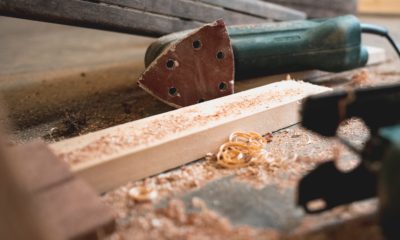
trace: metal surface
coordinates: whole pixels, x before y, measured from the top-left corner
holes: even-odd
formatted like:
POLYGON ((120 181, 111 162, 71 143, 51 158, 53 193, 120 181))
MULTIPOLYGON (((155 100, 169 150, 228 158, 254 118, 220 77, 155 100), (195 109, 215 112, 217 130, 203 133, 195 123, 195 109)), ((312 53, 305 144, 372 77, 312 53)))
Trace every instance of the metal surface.
POLYGON ((212 24, 207 25, 191 33, 181 40, 173 43, 159 55, 145 71, 138 81, 139 86, 160 100, 174 107, 180 107, 194 104, 219 97, 228 95, 233 93, 234 65, 233 54, 229 38, 223 21, 220 20, 212 24))
MULTIPOLYGON (((281 231, 286 231, 292 229, 298 225, 303 212, 295 206, 294 201, 295 195, 293 189, 280 189, 275 186, 266 186, 260 189, 254 187, 245 182, 238 180, 233 176, 227 176, 211 182, 199 189, 190 192, 180 196, 187 208, 188 212, 202 211, 194 206, 192 199, 197 198, 202 199, 208 208, 214 210, 223 216, 228 218, 234 225, 246 225, 258 228, 270 228, 277 229, 281 231)), ((164 199, 157 207, 164 208, 169 199, 164 199)))

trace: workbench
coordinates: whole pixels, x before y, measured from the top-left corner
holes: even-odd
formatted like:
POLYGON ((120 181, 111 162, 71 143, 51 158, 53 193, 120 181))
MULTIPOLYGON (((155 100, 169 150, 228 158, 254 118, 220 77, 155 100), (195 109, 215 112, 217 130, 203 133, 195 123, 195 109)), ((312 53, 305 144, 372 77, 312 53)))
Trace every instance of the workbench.
MULTIPOLYGON (((177 169, 138 181, 127 183, 116 189, 102 194, 101 199, 116 212, 117 230, 109 239, 157 239, 161 237, 168 239, 265 239, 276 239, 280 238, 299 239, 381 239, 376 217, 376 199, 369 200, 337 208, 329 212, 313 216, 306 215, 294 206, 296 185, 300 177, 318 163, 339 156, 342 169, 349 169, 357 163, 358 158, 337 142, 319 137, 296 125, 273 133, 272 141, 266 145, 272 159, 270 163, 233 170, 221 169, 208 159, 201 159, 177 169), (130 188, 143 186, 154 189, 158 194, 153 203, 136 203, 127 196, 130 188)), ((14 125, 12 129, 14 144, 40 137, 50 143, 164 112, 173 110, 137 89, 135 82, 143 68, 143 57, 146 46, 154 39, 12 19, 1 17, 0 24, 4 37, 0 41, 0 85, 10 117, 14 125), (15 41, 15 35, 24 41, 15 41)), ((309 80, 322 85, 337 88, 375 85, 399 81, 399 60, 395 58, 392 48, 383 39, 368 36, 364 39, 368 44, 386 48, 390 60, 383 64, 369 67, 365 70, 358 70, 309 80)), ((342 134, 360 146, 369 134, 363 123, 355 119, 347 122, 341 129, 342 134)), ((387 26, 393 33, 394 39, 400 39, 399 17, 362 17, 362 20, 387 26)), ((247 82, 238 82, 238 91, 265 84, 264 79, 254 79, 247 82)))

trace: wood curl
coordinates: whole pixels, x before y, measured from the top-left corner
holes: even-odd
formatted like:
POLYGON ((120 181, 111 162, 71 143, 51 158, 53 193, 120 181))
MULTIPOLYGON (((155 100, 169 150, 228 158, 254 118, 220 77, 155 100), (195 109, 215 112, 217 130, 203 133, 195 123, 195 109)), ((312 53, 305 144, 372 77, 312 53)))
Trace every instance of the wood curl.
MULTIPOLYGON (((231 169, 244 167, 257 162, 264 160, 268 151, 265 150, 266 144, 270 141, 259 134, 254 132, 233 132, 229 137, 229 141, 221 146, 217 154, 217 165, 222 167, 231 169)), ((270 137, 270 134, 266 135, 270 137)))

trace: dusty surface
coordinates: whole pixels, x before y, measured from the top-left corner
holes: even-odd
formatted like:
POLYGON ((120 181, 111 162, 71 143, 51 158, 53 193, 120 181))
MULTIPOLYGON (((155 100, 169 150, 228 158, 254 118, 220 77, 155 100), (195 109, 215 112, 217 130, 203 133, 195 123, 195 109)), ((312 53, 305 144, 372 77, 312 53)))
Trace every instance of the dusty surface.
MULTIPOLYGON (((104 195, 102 199, 116 210, 118 230, 110 239, 224 239, 256 239, 260 238, 283 239, 382 239, 374 214, 377 205, 375 200, 370 200, 336 208, 331 211, 316 215, 303 215, 299 223, 289 231, 281 231, 271 228, 256 228, 244 225, 233 225, 231 219, 204 205, 204 200, 195 198, 193 205, 200 204, 199 211, 187 213, 184 203, 180 199, 189 192, 202 188, 208 183, 224 177, 233 175, 239 181, 243 181, 257 188, 268 186, 277 186, 283 190, 295 189, 300 178, 319 163, 329 159, 337 159, 338 165, 341 169, 349 170, 360 161, 357 157, 335 140, 322 138, 297 126, 274 133, 272 141, 266 146, 270 154, 270 160, 263 163, 233 170, 221 169, 212 161, 204 159, 167 173, 130 183, 104 195), (153 203, 136 203, 126 195, 130 188, 145 187, 157 192, 157 197, 153 203), (168 207, 159 209, 155 207, 159 201, 164 201, 170 198, 168 207)), ((325 85, 337 88, 362 87, 398 81, 399 74, 389 69, 396 69, 397 60, 387 64, 337 75, 336 77, 320 81, 325 85)), ((340 135, 352 141, 356 146, 361 147, 370 134, 361 121, 354 119, 343 124, 339 131, 340 135)))
MULTIPOLYGON (((110 239, 254 239, 275 238, 282 234, 274 229, 258 229, 247 226, 235 226, 228 218, 205 206, 200 198, 192 201, 201 210, 196 212, 186 212, 179 198, 186 193, 199 189, 211 181, 232 175, 239 181, 246 182, 257 188, 270 185, 276 185, 283 189, 295 189, 297 180, 317 163, 333 157, 339 157, 341 165, 348 169, 357 162, 357 158, 335 142, 320 138, 298 127, 274 133, 273 140, 267 147, 271 155, 271 161, 235 170, 220 169, 211 161, 201 160, 173 171, 139 181, 129 183, 102 196, 104 202, 115 210, 118 230, 110 239), (135 202, 127 196, 131 188, 141 186, 152 189, 157 195, 155 203, 167 198, 173 198, 166 208, 156 209, 156 204, 135 202)), ((85 95, 74 104, 63 106, 57 114, 35 120, 33 125, 22 121, 17 123, 14 131, 17 141, 24 141, 39 137, 51 142, 108 127, 158 113, 171 110, 158 102, 144 96, 144 103, 133 98, 130 89, 122 89, 109 93, 98 93, 94 95, 85 95)), ((41 32, 37 32, 23 42, 13 42, 13 38, 2 38, 1 46, 4 53, 0 61, 0 70, 5 74, 20 74, 26 71, 40 71, 61 68, 71 68, 71 63, 88 66, 92 64, 120 61, 116 56, 128 59, 136 54, 129 53, 131 36, 123 36, 116 42, 115 35, 109 34, 103 47, 123 46, 122 48, 99 56, 98 45, 93 45, 94 41, 105 36, 100 32, 86 35, 87 39, 80 47, 79 38, 75 38, 74 44, 69 44, 74 36, 62 31, 46 36, 46 43, 37 48, 33 47, 45 42, 41 37, 48 29, 44 26, 41 32), (79 53, 89 49, 84 55, 89 58, 79 58, 79 53), (36 59, 44 59, 47 63, 43 65, 36 59), (62 47, 57 42, 67 44, 62 47), (60 53, 58 49, 68 49, 60 53), (48 46, 47 40, 54 44, 48 46), (61 38, 66 41, 57 41, 61 38)), ((304 216, 298 226, 285 233, 290 233, 293 239, 322 239, 327 236, 336 239, 379 239, 380 237, 375 221, 366 220, 345 224, 337 228, 333 227, 347 219, 354 219, 374 211, 376 204, 373 200, 335 209, 331 212, 313 216, 304 216), (317 229, 322 226, 331 226, 321 231, 317 229)), ((362 38, 369 44, 385 47, 394 61, 369 68, 367 74, 359 70, 316 81, 320 84, 337 88, 364 86, 400 81, 399 61, 386 41, 378 37, 366 36, 362 38)), ((343 128, 343 135, 361 145, 368 133, 358 121, 351 121, 343 128)), ((398 28, 399 18, 381 18, 369 17, 362 19, 368 22, 385 25, 394 32, 394 38, 400 39, 398 28)), ((126 66, 117 77, 123 82, 132 80, 131 69, 126 66)), ((91 72, 80 72, 71 77, 83 81, 91 76, 91 72)), ((16 28, 6 28, 14 35, 20 34, 16 28)), ((72 87, 57 91, 74 91, 72 87)), ((114 79, 105 74, 104 79, 114 79)), ((76 34, 82 36, 80 29, 76 34)))
MULTIPOLYGON (((172 109, 146 95, 143 91, 137 88, 135 82, 143 69, 144 48, 153 40, 148 38, 57 25, 41 23, 2 17, 0 21, 3 36, 0 40, 0 49, 2 53, 0 60, 0 88, 7 87, 6 101, 10 103, 9 114, 14 124, 15 142, 22 142, 38 138, 51 142, 83 134, 170 110, 172 109), (70 128, 70 115, 87 120, 77 128, 70 128), (9 84, 2 85, 7 81, 11 81, 15 85, 10 88, 9 84), (30 84, 35 87, 31 89, 25 89, 30 84), (28 109, 22 106, 31 106, 28 109)), ((373 68, 369 71, 380 81, 385 82, 397 80, 400 74, 397 62, 373 68)), ((376 17, 361 17, 362 21, 384 25, 392 32, 395 39, 400 39, 400 32, 398 28, 399 17, 392 18, 376 17)), ((362 40, 367 44, 374 46, 384 47, 391 58, 396 59, 393 50, 386 40, 378 36, 365 35, 362 40)), ((325 79, 325 85, 349 84, 349 72, 325 79)))
MULTIPOLYGON (((349 169, 357 163, 357 158, 334 140, 323 139, 298 127, 294 127, 273 134, 273 140, 266 146, 270 156, 268 161, 238 169, 221 169, 212 159, 202 160, 173 171, 128 184, 103 196, 103 200, 117 211, 118 232, 113 235, 110 239, 137 239, 138 235, 143 239, 186 239, 190 238, 199 239, 245 239, 252 238, 259 239, 267 237, 273 239, 284 234, 274 229, 260 229, 247 226, 234 226, 229 219, 215 211, 209 209, 200 198, 192 198, 193 205, 197 205, 202 210, 188 213, 185 212, 185 206, 180 197, 186 193, 203 187, 211 181, 232 175, 239 181, 243 181, 257 188, 261 188, 270 185, 278 186, 282 191, 295 188, 299 178, 318 163, 327 159, 338 158, 341 168, 349 169), (145 187, 158 193, 154 204, 136 202, 129 197, 128 192, 131 188, 145 187), (156 209, 157 202, 166 198, 171 199, 166 208, 156 209)), ((329 213, 304 217, 299 224, 290 231, 291 238, 307 231, 316 230, 320 227, 333 224, 359 216, 363 216, 374 211, 375 207, 375 201, 370 201, 337 208, 329 213)), ((363 124, 356 120, 352 120, 341 127, 341 135, 352 138, 358 146, 368 135, 363 124)), ((375 228, 372 234, 377 234, 375 228)))

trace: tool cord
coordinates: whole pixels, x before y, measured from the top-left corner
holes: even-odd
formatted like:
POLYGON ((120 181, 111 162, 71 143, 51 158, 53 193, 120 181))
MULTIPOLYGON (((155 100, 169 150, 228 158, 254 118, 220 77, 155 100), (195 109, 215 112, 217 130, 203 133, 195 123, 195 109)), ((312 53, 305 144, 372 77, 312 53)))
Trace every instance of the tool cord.
POLYGON ((373 34, 381 36, 386 38, 394 48, 400 58, 400 48, 399 46, 390 35, 387 29, 383 27, 371 24, 367 24, 363 23, 362 25, 361 23, 361 29, 363 33, 373 34))

